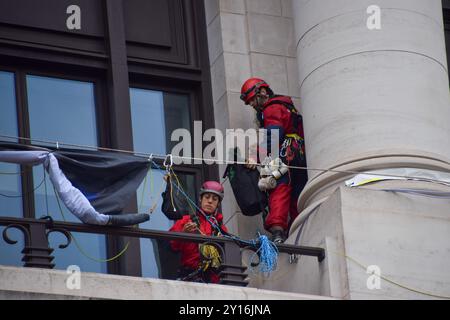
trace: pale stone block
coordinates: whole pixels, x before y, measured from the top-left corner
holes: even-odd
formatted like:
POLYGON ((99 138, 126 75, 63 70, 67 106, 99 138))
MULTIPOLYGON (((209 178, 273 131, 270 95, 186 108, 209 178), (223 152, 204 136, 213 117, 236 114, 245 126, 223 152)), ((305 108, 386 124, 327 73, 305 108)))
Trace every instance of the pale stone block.
POLYGON ((236 92, 240 92, 241 87, 244 82, 251 76, 250 67, 249 56, 247 55, 224 52, 224 59, 226 74, 226 84, 227 90, 236 92))
POLYGON ((216 102, 225 94, 226 90, 226 81, 225 64, 223 55, 219 56, 211 67, 211 81, 212 87, 213 101, 216 102))
POLYGON ((291 97, 293 101, 294 105, 299 112, 301 115, 302 113, 302 106, 301 99, 297 97, 291 97))
POLYGON ((209 56, 210 65, 213 65, 217 59, 223 52, 222 30, 221 25, 221 18, 218 14, 213 21, 207 27, 208 46, 209 56))
POLYGON ((450 200, 443 199, 439 200, 417 196, 367 190, 353 189, 342 187, 342 213, 346 255, 348 256, 348 269, 350 290, 354 299, 353 292, 375 295, 374 298, 392 297, 399 299, 424 299, 437 298, 411 291, 381 279, 380 289, 370 290, 367 286, 368 275, 364 267, 375 265, 380 268, 381 275, 399 284, 418 291, 439 295, 450 296, 450 277, 447 267, 450 263, 450 220, 448 216, 444 217, 450 206, 450 200))
POLYGON ((321 66, 334 60, 344 57, 364 52, 381 51, 400 51, 427 56, 437 61, 446 69, 446 54, 443 28, 436 23, 431 23, 429 18, 416 12, 408 12, 391 9, 383 9, 381 17, 382 21, 381 30, 369 30, 366 25, 366 18, 357 12, 355 12, 328 20, 318 25, 307 33, 298 44, 298 49, 300 81, 304 80, 309 74, 321 66))
POLYGON ((224 133, 227 128, 229 128, 229 111, 227 95, 225 94, 224 93, 214 105, 214 110, 215 128, 216 128, 220 130, 224 133))
POLYGON ((321 289, 320 291, 321 295, 325 295, 345 299, 349 292, 347 273, 347 269, 343 258, 339 253, 344 251, 343 241, 341 237, 326 237, 324 243, 326 255, 325 261, 321 265, 325 267, 320 270, 321 280, 320 278, 321 289))
POLYGON ((250 128, 253 128, 255 116, 255 112, 253 110, 250 106, 244 104, 240 98, 240 93, 234 92, 228 92, 228 104, 230 115, 230 129, 241 129, 246 130, 250 128))
POLYGON ((311 29, 325 21, 338 17, 345 19, 347 14, 354 13, 358 13, 365 24, 369 15, 366 11, 369 6, 375 4, 379 6, 383 14, 385 10, 392 9, 406 13, 416 12, 428 18, 430 22, 442 27, 442 5, 441 0, 432 0, 428 1, 418 0, 377 0, 374 4, 374 0, 323 0, 319 1, 297 0, 293 2, 293 11, 296 18, 295 36, 296 42, 306 33, 311 29))
POLYGON ((233 13, 244 14, 246 13, 245 4, 244 0, 219 0, 220 2, 220 11, 233 13))
POLYGON ((278 287, 282 287, 287 292, 298 292, 300 289, 304 294, 313 295, 318 295, 319 289, 319 268, 317 259, 315 257, 301 256, 298 263, 290 264, 289 261, 289 255, 284 253, 279 253, 278 260, 277 269, 268 276, 262 275, 257 273, 255 274, 250 274, 250 279, 252 279, 252 286, 273 290, 278 287), (302 282, 299 283, 298 278, 302 268, 304 269, 308 269, 310 273, 308 277, 302 278, 302 282))
POLYGON ((297 59, 295 58, 289 58, 289 57, 286 59, 287 63, 288 92, 290 96, 295 97, 299 97, 300 95, 300 88, 298 70, 298 66, 297 59))
POLYGON ((286 58, 284 57, 265 54, 251 53, 251 58, 252 76, 263 78, 266 82, 267 81, 276 94, 288 95, 287 71, 286 68, 286 58))
POLYGON ((246 19, 244 15, 225 13, 220 14, 221 24, 221 31, 223 39, 223 50, 228 52, 239 53, 248 53, 247 32, 246 19))
POLYGON ((280 0, 246 0, 247 6, 247 11, 250 12, 254 13, 270 15, 281 16, 282 13, 281 2, 280 0))
MULTIPOLYGON (((237 215, 239 234, 242 239, 255 239, 259 231, 262 234, 267 234, 264 228, 263 224, 263 220, 261 214, 254 216, 246 216, 239 212, 237 215)), ((249 260, 244 260, 247 262, 249 260)), ((259 288, 264 288, 263 286, 259 288)))
POLYGON ((294 28, 292 19, 282 17, 270 16, 264 16, 257 14, 249 14, 248 17, 249 32, 250 48, 252 52, 264 53, 271 54, 294 57, 296 56, 294 37, 294 28))
MULTIPOLYGON (((230 183, 228 182, 223 184, 225 196, 221 206, 222 208, 222 213, 224 217, 223 223, 228 229, 230 233, 237 234, 238 230, 238 223, 236 215, 238 209, 233 193, 230 183)), ((226 168, 226 164, 220 164, 219 167, 219 172, 221 178, 224 173, 226 168)), ((225 130, 223 134, 225 138, 225 130)), ((225 140, 223 143, 225 144, 225 140)))
POLYGON ((180 300, 188 298, 194 300, 267 300, 277 299, 281 300, 322 299, 328 299, 324 297, 291 293, 287 292, 262 290, 258 289, 214 284, 208 284, 135 277, 111 275, 81 272, 81 290, 69 290, 66 286, 67 275, 66 271, 31 268, 20 268, 0 266, 0 298, 5 299, 23 299, 27 298, 36 299, 95 299, 140 300, 180 300))
MULTIPOLYGON (((261 288, 270 288, 283 287, 286 291, 299 292, 327 296, 331 295, 335 298, 344 298, 349 294, 346 264, 345 258, 337 253, 344 251, 344 245, 342 233, 342 222, 340 212, 340 205, 341 201, 339 192, 335 192, 332 196, 311 214, 304 227, 297 245, 317 247, 321 247, 326 249, 325 258, 320 264, 316 257, 300 256, 297 263, 290 264, 286 255, 281 255, 278 262, 278 266, 279 272, 276 273, 266 281, 252 276, 252 284, 261 288), (286 277, 282 275, 289 275, 286 277)), ((286 241, 287 244, 294 244, 300 229, 291 230, 289 238, 286 241)))
POLYGON ((209 25, 212 21, 219 13, 219 0, 204 0, 205 12, 205 16, 207 25, 209 25))
POLYGON ((370 152, 380 154, 380 150, 395 150, 409 151, 414 154, 432 154, 435 158, 450 159, 450 148, 441 147, 450 145, 449 123, 450 115, 448 87, 448 77, 441 65, 426 57, 398 52, 373 52, 349 57, 330 62, 309 76, 301 88, 302 108, 304 119, 308 164, 313 167, 322 168, 333 167, 340 163, 345 163, 361 157, 370 152))

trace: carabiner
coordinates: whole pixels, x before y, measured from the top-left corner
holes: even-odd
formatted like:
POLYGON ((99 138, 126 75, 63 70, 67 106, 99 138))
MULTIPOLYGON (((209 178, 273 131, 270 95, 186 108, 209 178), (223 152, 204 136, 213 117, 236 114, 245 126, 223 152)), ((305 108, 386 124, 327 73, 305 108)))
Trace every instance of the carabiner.
POLYGON ((168 154, 165 159, 163 163, 163 164, 167 171, 171 170, 170 169, 173 165, 173 158, 172 154, 168 154), (169 158, 170 162, 168 165, 167 161, 169 158))

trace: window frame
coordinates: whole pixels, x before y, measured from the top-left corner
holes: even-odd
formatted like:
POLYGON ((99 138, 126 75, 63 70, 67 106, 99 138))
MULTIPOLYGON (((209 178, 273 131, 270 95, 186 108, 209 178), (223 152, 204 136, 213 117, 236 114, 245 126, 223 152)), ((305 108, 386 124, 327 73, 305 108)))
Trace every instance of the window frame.
MULTIPOLYGON (((105 85, 106 79, 99 74, 66 73, 51 69, 45 69, 26 66, 22 67, 0 64, 0 71, 10 72, 14 75, 18 136, 23 138, 30 139, 30 123, 28 105, 27 76, 29 75, 93 83, 94 90, 94 99, 98 147, 111 148, 111 131, 114 130, 111 124, 107 104, 107 96, 105 85)), ((166 93, 183 94, 188 96, 190 120, 191 129, 193 129, 194 121, 203 121, 198 101, 198 90, 191 86, 181 83, 171 86, 160 83, 156 80, 145 83, 141 82, 130 82, 130 88, 159 91, 166 93)), ((38 218, 35 213, 33 170, 31 166, 21 165, 22 200, 23 218, 38 218)), ((195 189, 194 193, 196 198, 198 197, 198 189, 207 175, 204 166, 196 164, 173 165, 176 173, 194 176, 195 189)), ((107 258, 116 255, 123 247, 129 239, 109 235, 105 238, 107 258)), ((118 261, 107 262, 107 274, 127 274, 122 262, 118 261)), ((135 250, 130 250, 131 254, 126 257, 127 262, 138 261, 141 265, 140 248, 140 243, 135 243, 135 250)), ((20 143, 31 145, 30 140, 19 139, 20 143)), ((137 211, 138 201, 136 196, 132 205, 137 211)), ((163 160, 154 161, 162 166, 163 160)), ((194 144, 192 136, 191 147, 193 151, 194 144)), ((132 124, 121 123, 118 125, 127 125, 132 126, 132 124)), ((48 148, 54 149, 57 145, 48 148)))
MULTIPOLYGON (((102 147, 132 150, 130 107, 127 95, 130 87, 151 88, 166 91, 182 90, 190 92, 191 121, 202 120, 205 130, 214 126, 213 100, 212 95, 208 48, 203 44, 207 43, 207 30, 204 5, 202 1, 174 0, 183 19, 177 19, 177 51, 183 54, 183 60, 169 58, 161 62, 154 53, 157 47, 149 47, 145 57, 135 58, 128 51, 130 45, 126 40, 122 0, 103 1, 104 34, 101 40, 68 32, 63 35, 61 33, 39 28, 35 30, 12 24, 17 31, 26 34, 36 31, 46 36, 45 43, 17 41, 11 44, 0 39, 0 69, 15 73, 16 103, 19 132, 18 136, 30 138, 25 75, 30 74, 94 82, 94 90, 97 122, 98 146, 102 147), (97 47, 105 49, 100 53, 87 50, 83 46, 67 49, 58 45, 61 37, 65 40, 80 39, 91 43, 95 40, 97 47), (47 39, 55 39, 49 45, 47 39)), ((130 245, 127 251, 120 259, 108 263, 108 273, 135 276, 141 276, 141 265, 139 239, 107 236, 107 256, 111 257, 117 254, 130 239, 130 245)), ((219 174, 217 165, 204 166, 200 165, 174 166, 176 171, 194 174, 197 187, 205 178, 218 179, 219 174)), ((22 175, 23 209, 23 218, 34 218, 33 194, 27 196, 27 190, 32 190, 33 183, 30 169, 23 166, 28 172, 22 175)), ((124 209, 137 211, 137 199, 133 199, 135 203, 124 209)), ((19 143, 30 144, 28 140, 20 139, 19 143)), ((48 15, 53 14, 52 8, 46 8, 48 15)), ((142 49, 149 46, 142 43, 142 49)))

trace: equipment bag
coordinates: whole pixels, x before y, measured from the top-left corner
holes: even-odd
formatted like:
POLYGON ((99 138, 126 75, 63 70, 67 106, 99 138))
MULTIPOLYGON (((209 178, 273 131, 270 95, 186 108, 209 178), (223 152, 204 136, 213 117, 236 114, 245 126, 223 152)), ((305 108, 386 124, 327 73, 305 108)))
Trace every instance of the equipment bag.
POLYGON ((169 176, 167 180, 166 190, 161 194, 163 201, 161 206, 161 210, 169 220, 177 220, 181 219, 183 215, 190 213, 190 208, 185 198, 180 191, 173 187, 171 183, 171 177, 169 176))
POLYGON ((268 204, 268 199, 266 193, 259 191, 258 184, 260 173, 256 170, 250 169, 240 164, 229 164, 226 169, 223 178, 228 177, 237 203, 240 208, 242 213, 247 216, 253 216, 262 212, 266 215, 266 208, 268 204))

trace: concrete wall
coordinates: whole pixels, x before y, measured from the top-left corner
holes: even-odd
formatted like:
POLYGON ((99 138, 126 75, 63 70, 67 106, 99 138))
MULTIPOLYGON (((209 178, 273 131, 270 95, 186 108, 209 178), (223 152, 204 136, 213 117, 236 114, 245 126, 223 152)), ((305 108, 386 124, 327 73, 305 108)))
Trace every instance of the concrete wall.
MULTIPOLYGON (((254 118, 254 111, 249 106, 245 106, 239 98, 241 87, 244 81, 253 76, 262 77, 272 86, 276 93, 292 96, 297 106, 301 109, 299 101, 299 82, 294 37, 294 25, 292 15, 292 0, 205 0, 205 5, 210 63, 216 127, 224 132, 228 128, 234 129, 239 128, 246 129, 255 127, 254 118)), ((257 231, 264 231, 261 217, 246 217, 241 214, 234 200, 230 186, 227 182, 225 186, 226 198, 223 204, 225 219, 234 216, 228 225, 232 231, 247 239, 255 237, 257 231)), ((225 166, 220 166, 220 173, 224 172, 225 166)))
MULTIPOLYGON (((315 168, 328 168, 354 170, 366 170, 372 168, 387 168, 405 166, 444 170, 450 158, 450 133, 450 98, 441 5, 441 0, 388 0, 372 1, 330 0, 316 1, 296 0, 294 6, 296 47, 299 64, 299 80, 304 120, 308 165, 315 168), (366 27, 369 15, 365 10, 374 3, 381 8, 381 30, 370 30, 366 27)), ((300 210, 320 196, 322 189, 343 175, 310 171, 310 182, 301 197, 300 210)))
MULTIPOLYGON (((280 257, 278 271, 267 278, 253 276, 253 285, 262 288, 282 290, 347 299, 439 299, 450 298, 450 275, 447 270, 450 263, 450 218, 448 210, 450 206, 450 199, 441 199, 383 191, 378 189, 395 187, 396 182, 384 182, 361 189, 353 189, 343 186, 339 187, 308 219, 302 232, 299 244, 303 245, 324 247, 326 251, 326 258, 320 265, 315 258, 302 256, 297 263, 291 264, 285 254, 280 257), (367 267, 373 265, 378 266, 381 272, 380 289, 369 289, 367 283, 370 276, 367 272, 367 267)), ((291 236, 287 243, 293 243, 297 230, 291 236)), ((414 182, 410 182, 410 187, 420 187, 414 182)), ((436 187, 436 190, 446 191, 446 187, 436 187)))
MULTIPOLYGON (((278 93, 293 96, 304 118, 308 167, 352 171, 365 171, 387 168, 411 168, 450 172, 450 98, 441 5, 441 0, 380 0, 375 2, 368 0, 297 0, 291 1, 269 0, 205 1, 207 17, 215 116, 218 128, 250 128, 253 124, 253 113, 238 100, 241 83, 250 76, 264 77, 278 93), (381 30, 367 29, 368 6, 374 4, 381 8, 381 30)), ((378 265, 384 277, 409 287, 442 295, 450 295, 450 282, 444 267, 449 265, 449 201, 370 190, 347 189, 342 182, 353 174, 331 172, 309 171, 310 180, 299 200, 299 211, 307 212, 315 202, 325 200, 308 221, 301 237, 301 244, 325 247, 328 256, 320 265, 315 258, 303 257, 292 265, 286 255, 280 255, 278 271, 267 278, 251 272, 251 286, 349 299, 370 298, 434 298, 383 280, 381 290, 369 290, 366 285, 368 275, 365 269, 352 260, 360 261, 363 266, 378 265)), ((245 238, 253 238, 257 229, 262 230, 261 217, 246 218, 239 214, 233 219, 232 230, 245 238)), ((422 189, 448 191, 447 187, 437 187, 434 183, 381 182, 374 187, 387 185, 403 188, 420 185, 422 189)), ((224 204, 228 217, 239 211, 232 199, 224 204)), ((287 243, 293 243, 298 230, 294 228, 287 243)), ((244 263, 248 263, 251 253, 244 253, 244 263)))
POLYGON ((69 290, 66 285, 68 274, 63 271, 43 269, 0 266, 0 300, 13 299, 68 299, 72 300, 85 299, 157 300, 241 300, 298 300, 325 299, 322 297, 305 295, 238 287, 164 280, 99 274, 93 273, 81 273, 80 289, 69 290))
MULTIPOLYGON (((425 292, 450 298, 450 275, 447 270, 450 263, 450 200, 380 191, 344 189, 342 193, 342 204, 343 232, 345 236, 345 254, 349 257, 366 266, 371 265, 378 265, 381 270, 381 275, 397 283, 421 292, 425 292)), ((366 285, 368 275, 364 269, 354 261, 347 259, 347 263, 350 299, 433 299, 438 298, 402 288, 394 284, 381 279, 381 290, 369 290, 366 285)))
MULTIPOLYGON (((260 288, 275 289, 292 292, 298 292, 316 295, 331 296, 338 298, 345 298, 348 294, 348 284, 345 260, 338 256, 331 254, 332 251, 339 252, 344 252, 344 246, 342 226, 341 205, 341 196, 339 192, 336 192, 314 212, 303 229, 297 244, 301 245, 326 248, 326 257, 323 261, 319 263, 316 257, 303 256, 299 256, 297 262, 291 263, 287 254, 280 254, 278 262, 277 271, 267 277, 255 274, 250 277, 252 286, 260 288)), ((294 244, 297 236, 297 230, 285 243, 294 244)))
MULTIPOLYGON (((362 1, 340 0, 327 0, 319 1, 295 0, 293 4, 299 73, 300 94, 302 99, 308 167, 346 171, 365 171, 387 168, 411 168, 450 173, 450 100, 441 1, 399 0, 362 1), (370 30, 367 26, 367 8, 374 3, 381 8, 381 30, 370 30)), ((444 273, 449 263, 450 221, 448 200, 368 190, 350 189, 343 187, 343 181, 354 174, 348 173, 310 171, 308 183, 299 200, 299 211, 307 212, 315 202, 327 199, 307 223, 302 239, 305 244, 325 246, 328 261, 319 269, 306 265, 299 267, 298 286, 304 292, 312 292, 350 299, 369 298, 436 298, 450 295, 450 277, 444 273), (364 266, 379 265, 382 276, 407 287, 436 294, 435 297, 403 288, 384 279, 380 290, 369 290, 366 284, 368 276, 364 266), (315 274, 321 285, 310 285, 307 274, 315 274)), ((418 187, 422 189, 448 191, 448 187, 429 182, 394 181, 378 183, 374 188, 386 185, 397 188, 418 187)), ((291 232, 291 238, 298 232, 295 228, 291 232)))

